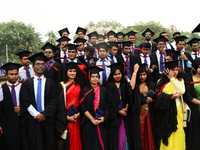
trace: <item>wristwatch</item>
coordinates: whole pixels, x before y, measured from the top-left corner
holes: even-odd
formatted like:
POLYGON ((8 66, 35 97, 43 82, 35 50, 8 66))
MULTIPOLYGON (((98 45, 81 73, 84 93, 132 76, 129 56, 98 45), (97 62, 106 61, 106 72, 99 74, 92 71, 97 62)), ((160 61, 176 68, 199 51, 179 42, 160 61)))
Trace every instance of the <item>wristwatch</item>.
POLYGON ((134 73, 131 75, 136 76, 136 74, 134 73))

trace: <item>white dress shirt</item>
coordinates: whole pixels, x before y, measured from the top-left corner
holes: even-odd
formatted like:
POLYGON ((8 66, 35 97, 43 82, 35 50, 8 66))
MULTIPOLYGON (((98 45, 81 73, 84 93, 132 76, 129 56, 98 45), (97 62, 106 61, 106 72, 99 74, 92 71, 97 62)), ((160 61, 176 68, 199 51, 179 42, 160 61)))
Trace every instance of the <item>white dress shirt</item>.
MULTIPOLYGON (((42 85, 41 83, 41 91, 42 89, 41 94, 41 100, 42 110, 43 112, 45 108, 44 105, 44 99, 45 91, 46 77, 45 79, 44 75, 39 78, 43 79, 41 81, 42 85)), ((38 115, 39 114, 41 114, 36 110, 38 109, 33 107, 35 106, 31 105, 30 105, 27 110, 28 110, 28 111, 30 114, 31 115, 34 117, 38 115)), ((35 76, 34 77, 33 81, 34 87, 34 89, 35 99, 37 103, 37 94, 38 80, 39 77, 35 76)))
MULTIPOLYGON (((111 56, 108 52, 107 57, 107 59, 112 62, 111 56)), ((115 61, 112 63, 117 63, 117 59, 114 55, 113 57, 113 61, 115 61)))
MULTIPOLYGON (((66 53, 66 57, 68 57, 68 50, 65 52, 61 50, 60 53, 60 57, 64 57, 64 53, 66 53)), ((60 59, 61 61, 62 64, 64 61, 64 59, 60 59)))
MULTIPOLYGON (((195 59, 195 52, 193 52, 193 50, 190 54, 193 60, 195 59)), ((196 52, 197 54, 197 58, 199 58, 200 57, 200 53, 198 52, 196 52)))
MULTIPOLYGON (((160 74, 164 73, 160 71, 160 51, 158 50, 155 52, 157 57, 159 70, 159 74, 160 74)), ((163 55, 163 62, 165 62, 165 57, 163 53, 162 57, 163 55)), ((165 69, 165 65, 164 63, 164 67, 165 69)))
MULTIPOLYGON (((151 71, 152 73, 153 71, 154 70, 150 68, 151 62, 149 54, 147 54, 146 57, 148 67, 151 71)), ((141 64, 146 63, 144 61, 145 57, 144 57, 143 53, 140 54, 141 64)))
MULTIPOLYGON (((27 78, 26 74, 26 70, 25 70, 24 66, 23 66, 19 68, 19 74, 18 72, 19 76, 19 81, 23 81, 26 77, 27 78)), ((33 68, 34 67, 30 64, 28 68, 29 68, 29 70, 31 78, 35 75, 33 68)))
MULTIPOLYGON (((16 98, 17 102, 17 106, 21 105, 20 104, 19 95, 22 83, 21 85, 21 83, 17 81, 14 85, 15 85, 16 98)), ((8 86, 11 93, 11 86, 14 84, 12 84, 8 81, 6 83, 8 86)))
POLYGON ((172 49, 172 48, 169 44, 169 43, 166 42, 165 49, 164 47, 165 51, 167 46, 167 51, 168 49, 172 49))
MULTIPOLYGON (((110 74, 110 67, 107 67, 111 65, 111 63, 107 58, 103 60, 106 60, 104 61, 106 70, 106 80, 107 80, 110 74)), ((96 66, 102 68, 102 62, 100 58, 96 63, 96 66)), ((102 72, 103 71, 99 72, 100 76, 99 82, 102 86, 103 79, 102 81, 102 76, 103 76, 102 72)))
POLYGON ((78 50, 77 57, 80 56, 84 55, 86 53, 83 51, 81 52, 79 51, 78 50))

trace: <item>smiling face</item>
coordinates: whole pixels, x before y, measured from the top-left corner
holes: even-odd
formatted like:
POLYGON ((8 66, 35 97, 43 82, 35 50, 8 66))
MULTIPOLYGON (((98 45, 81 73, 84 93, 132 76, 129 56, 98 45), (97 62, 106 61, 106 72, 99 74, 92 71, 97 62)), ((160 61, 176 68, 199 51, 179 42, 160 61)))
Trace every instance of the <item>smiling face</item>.
POLYGON ((68 78, 71 79, 75 79, 76 75, 76 69, 68 69, 67 74, 68 78))
POLYGON ((36 75, 40 76, 44 74, 43 73, 46 67, 45 66, 45 62, 42 60, 36 60, 33 66, 34 71, 36 75))
POLYGON ((115 82, 117 82, 121 81, 122 77, 122 74, 118 68, 113 75, 113 78, 115 82))
POLYGON ((135 43, 135 36, 129 36, 128 38, 128 42, 129 41, 133 43, 135 43))
POLYGON ((93 74, 91 74, 90 80, 90 84, 95 85, 97 85, 99 82, 99 74, 97 73, 93 74))

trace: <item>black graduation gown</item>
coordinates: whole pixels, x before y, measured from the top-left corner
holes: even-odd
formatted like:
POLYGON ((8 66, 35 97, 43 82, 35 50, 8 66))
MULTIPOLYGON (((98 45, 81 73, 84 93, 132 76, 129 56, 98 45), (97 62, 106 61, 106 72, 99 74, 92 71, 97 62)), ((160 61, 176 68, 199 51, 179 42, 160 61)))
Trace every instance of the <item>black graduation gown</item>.
POLYGON ((60 49, 56 51, 54 56, 54 60, 59 63, 61 63, 61 59, 56 59, 56 57, 60 57, 60 52, 61 50, 60 49))
POLYGON ((6 84, 3 84, 2 87, 4 99, 0 103, 0 126, 2 127, 3 133, 0 137, 0 149, 3 150, 21 150, 21 146, 20 131, 20 120, 18 116, 19 115, 14 112, 14 106, 11 94, 9 88, 6 84))
MULTIPOLYGON (((137 49, 141 48, 139 46, 135 46, 136 49, 135 50, 134 55, 139 55, 141 53, 140 50, 137 49)), ((132 50, 131 48, 130 54, 132 54, 132 50)))
POLYGON ((22 119, 22 125, 26 125, 28 130, 28 134, 29 148, 31 150, 54 150, 55 143, 54 141, 55 121, 55 115, 57 102, 56 87, 55 83, 50 79, 46 78, 45 88, 44 99, 44 106, 45 110, 40 113, 46 116, 46 120, 42 122, 41 123, 34 119, 27 110, 27 109, 31 104, 35 108, 37 108, 35 97, 34 90, 33 78, 31 78, 23 82, 20 93, 20 101, 21 109, 20 111, 22 119), (47 135, 46 136, 46 137, 43 136, 47 135))
MULTIPOLYGON (((133 73, 134 69, 133 70, 135 63, 135 55, 131 54, 130 55, 129 59, 130 63, 130 65, 131 75, 133 73)), ((118 62, 119 63, 123 64, 125 62, 122 55, 120 55, 116 57, 118 62)))
POLYGON ((155 120, 156 129, 158 137, 158 144, 160 144, 160 140, 163 139, 163 142, 167 147, 168 143, 168 138, 171 134, 172 132, 176 132, 177 128, 177 123, 178 125, 177 118, 177 110, 175 100, 176 99, 172 100, 170 99, 172 95, 167 94, 163 93, 161 93, 157 98, 155 104, 156 107, 155 120))
MULTIPOLYGON (((108 149, 111 150, 118 150, 119 142, 119 127, 121 123, 121 117, 119 113, 120 98, 118 89, 115 84, 114 82, 108 82, 106 86, 107 94, 107 99, 109 103, 110 109, 109 107, 110 113, 109 118, 108 137, 108 149)), ((131 99, 131 88, 129 83, 127 82, 123 82, 120 84, 121 92, 121 97, 122 101, 126 104, 130 104, 129 103, 131 99)), ((129 140, 130 134, 129 130, 128 117, 126 116, 124 117, 123 117, 126 133, 128 143, 130 146, 130 138, 129 140)))
MULTIPOLYGON (((200 115, 198 107, 199 106, 195 104, 191 102, 190 102, 193 98, 197 98, 196 93, 194 88, 194 84, 192 84, 186 89, 186 93, 184 95, 184 99, 189 107, 190 107, 191 111, 191 117, 189 122, 187 122, 187 128, 185 128, 186 138, 186 149, 189 150, 199 150, 200 145, 199 140, 200 142, 200 115)), ((193 82, 192 76, 191 78, 190 76, 185 80, 188 81, 193 82)), ((187 87, 190 83, 185 82, 185 87, 187 87)))
POLYGON ((155 43, 152 43, 151 49, 151 53, 153 53, 157 51, 157 48, 155 43))
MULTIPOLYGON (((83 150, 102 150, 102 148, 100 144, 97 130, 97 126, 96 126, 83 114, 87 111, 95 118, 94 106, 93 101, 94 93, 92 90, 92 92, 88 94, 81 104, 80 106, 81 114, 81 122, 82 140, 82 146, 83 150)), ((102 86, 100 86, 100 98, 99 109, 103 110, 104 112, 104 116, 105 122, 99 124, 101 134, 102 142, 103 140, 105 150, 108 150, 107 145, 107 135, 106 122, 108 121, 109 115, 109 107, 108 102, 106 98, 106 89, 102 86)), ((87 86, 83 88, 80 94, 80 98, 81 100, 84 96, 84 94, 92 88, 91 86, 87 86)))
MULTIPOLYGON (((79 62, 81 62, 87 66, 88 67, 87 63, 84 58, 84 55, 76 57, 81 61, 79 62)), ((95 65, 97 60, 99 60, 95 57, 93 57, 94 63, 90 65, 95 65)))
POLYGON ((57 85, 60 83, 61 79, 62 72, 60 64, 57 62, 55 62, 52 66, 49 71, 48 71, 47 67, 44 71, 44 76, 47 78, 49 78, 53 80, 56 84, 57 85), (58 69, 58 71, 56 71, 53 67, 54 67, 58 69))

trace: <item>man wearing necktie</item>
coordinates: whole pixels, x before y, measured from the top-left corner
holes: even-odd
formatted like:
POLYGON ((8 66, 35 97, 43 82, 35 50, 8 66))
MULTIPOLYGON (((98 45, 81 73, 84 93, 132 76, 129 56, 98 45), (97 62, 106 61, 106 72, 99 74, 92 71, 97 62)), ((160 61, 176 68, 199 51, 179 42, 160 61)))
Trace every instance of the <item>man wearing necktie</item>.
POLYGON ((187 42, 188 45, 189 43, 189 45, 192 50, 192 52, 190 54, 193 60, 199 57, 200 57, 199 50, 199 43, 198 43, 200 40, 200 39, 196 38, 193 38, 193 39, 187 42))
POLYGON ((109 46, 108 48, 108 52, 107 56, 108 60, 112 62, 113 63, 117 63, 117 60, 116 55, 118 51, 118 44, 120 43, 116 42, 108 42, 109 46))
POLYGON ((33 68, 35 72, 35 74, 34 78, 29 79, 24 82, 23 82, 20 93, 20 100, 21 108, 20 112, 22 121, 24 126, 28 129, 27 137, 23 137, 21 138, 26 138, 28 142, 28 147, 32 149, 43 150, 53 150, 55 149, 54 128, 56 108, 57 104, 56 85, 53 80, 49 79, 50 78, 45 78, 44 74, 45 66, 45 62, 49 59, 42 53, 38 53, 28 58, 33 64, 33 68))
POLYGON ((93 46, 95 50, 94 53, 94 57, 98 58, 98 54, 96 45, 97 41, 98 34, 95 30, 94 32, 90 33, 87 35, 89 39, 88 41, 88 45, 91 46, 93 46))
POLYGON ((81 56, 84 55, 85 51, 84 53, 84 47, 85 49, 84 43, 88 40, 81 38, 75 38, 77 39, 73 42, 76 43, 78 45, 77 50, 77 56, 81 56))
POLYGON ((140 53, 139 47, 135 45, 136 37, 137 32, 133 31, 129 31, 126 35, 128 36, 128 41, 132 42, 131 46, 131 50, 130 53, 135 55, 139 55, 140 53))
POLYGON ((6 71, 7 82, 4 84, 2 86, 3 93, 0 93, 2 97, 4 98, 0 100, 0 113, 1 111, 0 120, 0 137, 1 135, 0 142, 0 149, 5 150, 3 149, 12 150, 19 150, 23 149, 26 144, 27 143, 22 143, 23 140, 21 138, 22 131, 20 127, 20 106, 21 108, 19 97, 20 94, 21 84, 18 80, 18 72, 19 68, 23 65, 21 65, 14 63, 5 63, 1 68, 6 71))
POLYGON ((31 63, 30 65, 30 61, 28 59, 29 55, 33 52, 27 51, 23 51, 21 52, 20 52, 16 54, 15 55, 19 56, 20 60, 20 62, 21 62, 23 66, 20 68, 19 69, 19 81, 21 81, 32 78, 34 76, 34 72, 31 63))

